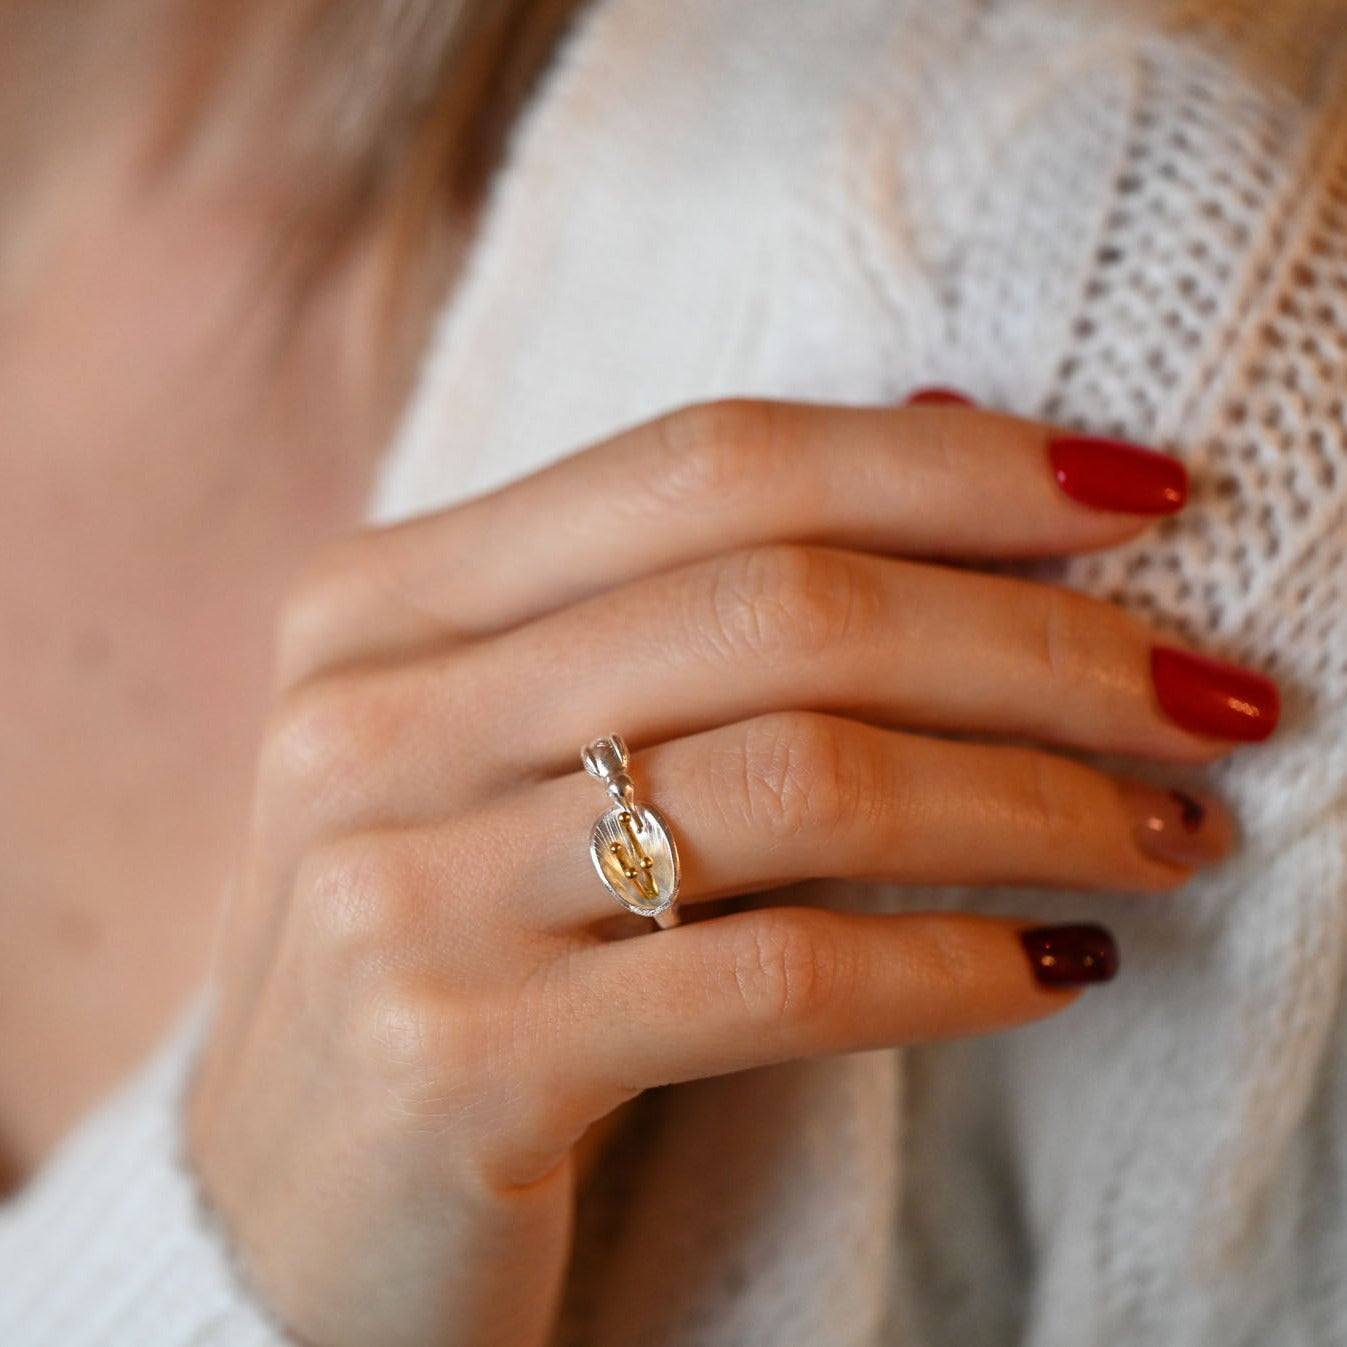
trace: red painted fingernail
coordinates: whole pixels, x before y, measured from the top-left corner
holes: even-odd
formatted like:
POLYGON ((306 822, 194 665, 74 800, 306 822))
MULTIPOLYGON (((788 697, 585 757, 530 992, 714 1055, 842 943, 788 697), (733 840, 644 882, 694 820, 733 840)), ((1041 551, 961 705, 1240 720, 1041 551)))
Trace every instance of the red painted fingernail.
POLYGON ((1172 514, 1182 508, 1188 499, 1188 474, 1183 464, 1172 456, 1126 441, 1069 435, 1050 438, 1048 447, 1054 476, 1067 495, 1093 508, 1146 515, 1172 514))
POLYGON ((929 386, 915 390, 907 396, 902 405, 951 405, 976 406, 973 399, 953 389, 941 386, 929 386))
POLYGON ((1107 981, 1114 977, 1119 967, 1118 948, 1110 932, 1104 927, 1092 924, 1050 925, 1023 930, 1019 933, 1021 942, 1029 958, 1033 975, 1040 984, 1048 986, 1073 986, 1107 981))
POLYGON ((1275 731, 1280 715, 1280 692, 1274 681, 1240 666, 1169 647, 1155 646, 1151 652, 1152 675, 1160 706, 1174 722, 1194 733, 1227 740, 1258 742, 1266 739, 1275 731))

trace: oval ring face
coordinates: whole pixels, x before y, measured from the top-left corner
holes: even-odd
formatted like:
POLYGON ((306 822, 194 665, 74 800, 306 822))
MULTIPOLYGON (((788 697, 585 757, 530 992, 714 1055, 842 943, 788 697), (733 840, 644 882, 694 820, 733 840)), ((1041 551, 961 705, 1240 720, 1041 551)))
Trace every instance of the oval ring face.
POLYGON ((615 805, 598 818, 591 831, 590 853, 597 872, 611 894, 629 910, 639 915, 655 916, 671 907, 677 895, 680 876, 678 855, 667 820, 652 806, 634 803, 630 806, 615 805))

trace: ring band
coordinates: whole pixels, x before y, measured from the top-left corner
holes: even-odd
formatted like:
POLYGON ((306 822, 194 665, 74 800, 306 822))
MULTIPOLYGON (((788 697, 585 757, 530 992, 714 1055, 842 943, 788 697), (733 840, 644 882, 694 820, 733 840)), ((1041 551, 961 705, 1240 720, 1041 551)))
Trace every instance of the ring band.
POLYGON ((580 751, 583 768, 603 784, 614 802, 592 825, 589 847, 591 859, 607 890, 630 912, 654 918, 661 929, 677 926, 682 918, 676 905, 680 878, 680 861, 668 820, 653 806, 635 802, 633 781, 628 773, 629 753, 622 737, 614 733, 593 740, 580 751))

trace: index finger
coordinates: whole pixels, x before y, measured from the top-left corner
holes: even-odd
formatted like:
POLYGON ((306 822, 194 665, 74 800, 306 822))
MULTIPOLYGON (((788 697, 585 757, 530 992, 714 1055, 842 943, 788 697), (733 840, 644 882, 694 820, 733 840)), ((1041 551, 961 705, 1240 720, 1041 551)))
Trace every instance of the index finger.
POLYGON ((332 662, 383 657, 502 631, 617 584, 735 547, 773 541, 801 541, 928 558, 1032 558, 1105 548, 1136 536, 1153 517, 1178 511, 1187 500, 1187 472, 1177 459, 1139 446, 1070 434, 1024 418, 952 404, 863 407, 737 398, 690 405, 626 430, 488 492, 439 511, 355 535, 327 552, 294 593, 281 656, 282 681, 293 681, 332 662))

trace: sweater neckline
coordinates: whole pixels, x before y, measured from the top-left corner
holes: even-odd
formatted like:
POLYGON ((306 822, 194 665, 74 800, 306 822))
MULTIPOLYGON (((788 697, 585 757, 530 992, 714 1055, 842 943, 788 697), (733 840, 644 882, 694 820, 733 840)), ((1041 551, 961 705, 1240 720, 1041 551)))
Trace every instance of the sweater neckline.
POLYGON ((576 100, 574 91, 594 62, 610 0, 589 0, 577 7, 519 111, 506 139, 499 165, 492 175, 478 220, 465 247, 462 263, 439 305, 418 360, 415 378, 380 460, 375 486, 367 506, 368 523, 387 522, 408 512, 396 485, 406 460, 415 453, 418 426, 434 413, 427 405, 439 381, 439 371, 459 346, 458 335, 467 318, 496 292, 498 280, 511 274, 511 260, 527 227, 528 187, 539 159, 538 141, 561 107, 576 100))

